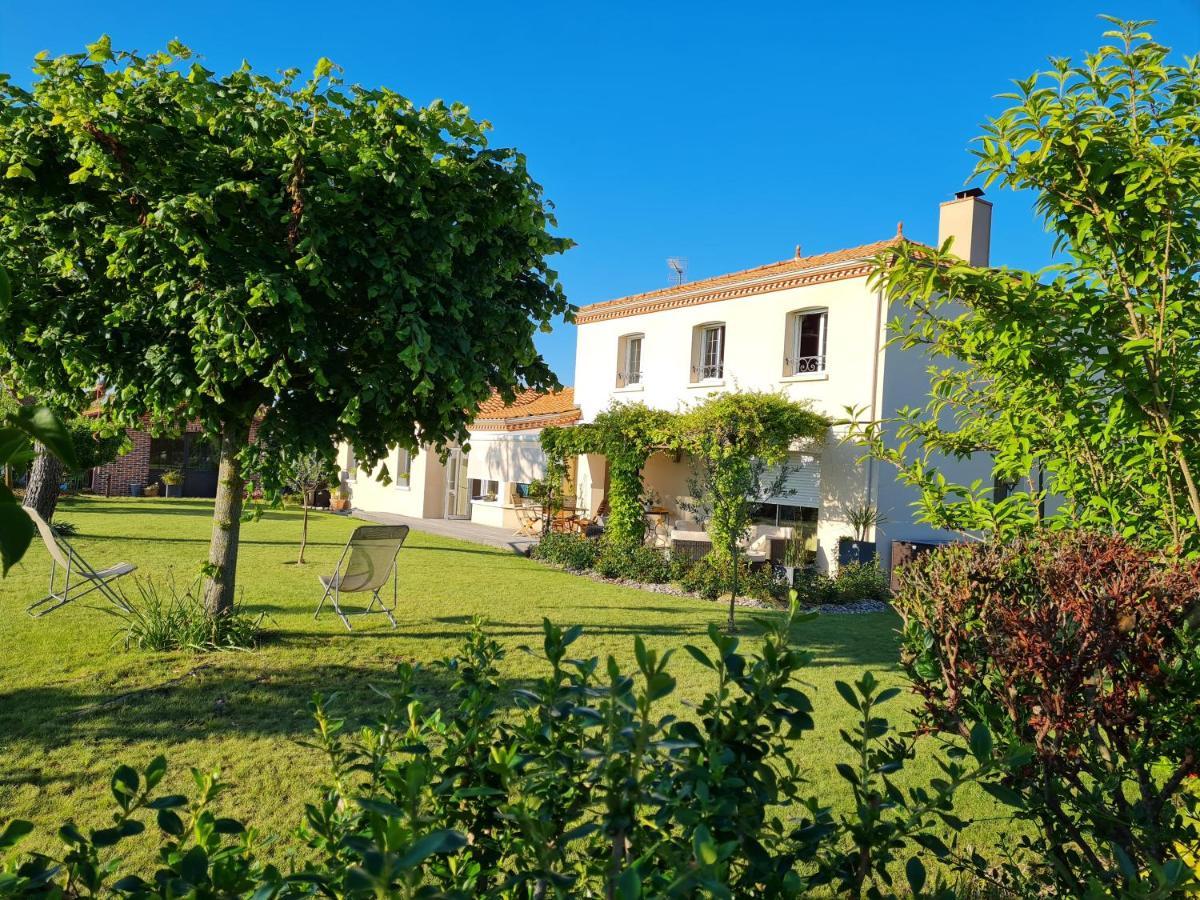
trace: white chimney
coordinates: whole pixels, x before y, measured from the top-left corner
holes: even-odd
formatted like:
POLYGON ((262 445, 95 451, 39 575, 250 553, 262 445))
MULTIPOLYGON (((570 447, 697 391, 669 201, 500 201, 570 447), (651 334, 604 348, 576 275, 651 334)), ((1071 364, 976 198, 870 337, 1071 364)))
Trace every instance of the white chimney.
POLYGON ((951 252, 976 267, 989 266, 992 204, 983 199, 983 192, 978 187, 956 192, 955 199, 940 204, 939 232, 938 241, 940 247, 948 238, 953 238, 951 252))

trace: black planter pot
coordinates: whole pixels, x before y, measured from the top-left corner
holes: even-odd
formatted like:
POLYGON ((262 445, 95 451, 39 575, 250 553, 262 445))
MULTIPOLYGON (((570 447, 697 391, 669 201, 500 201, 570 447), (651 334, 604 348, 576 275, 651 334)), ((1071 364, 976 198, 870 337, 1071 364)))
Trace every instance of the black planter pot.
POLYGON ((182 498, 183 494, 183 486, 182 482, 177 484, 164 484, 165 494, 166 498, 182 498))
POLYGON ((870 541, 840 540, 838 546, 838 567, 856 563, 866 564, 872 562, 876 559, 877 547, 876 543, 870 541))

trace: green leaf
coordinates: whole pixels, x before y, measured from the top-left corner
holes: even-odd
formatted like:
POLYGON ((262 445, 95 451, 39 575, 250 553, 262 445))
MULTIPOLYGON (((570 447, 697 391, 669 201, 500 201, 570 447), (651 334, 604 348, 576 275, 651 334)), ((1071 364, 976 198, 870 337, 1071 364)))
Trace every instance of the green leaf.
POLYGON ((980 786, 982 790, 1003 804, 1017 808, 1022 808, 1026 805, 1019 793, 1007 787, 1000 784, 988 782, 981 782, 980 786))
POLYGON ((703 666, 709 669, 715 669, 715 665, 707 655, 699 648, 693 645, 688 644, 684 646, 684 650, 703 666))
POLYGON ((12 418, 13 423, 42 444, 71 470, 78 468, 78 462, 70 432, 55 413, 45 406, 28 406, 20 408, 12 418))
POLYGON ((31 822, 19 819, 10 821, 0 833, 0 851, 8 850, 34 830, 31 822))
POLYGON ((835 688, 845 702, 852 707, 857 710, 861 709, 861 702, 859 697, 850 685, 845 682, 839 680, 835 682, 835 688))
POLYGON ((466 845, 466 837, 459 832, 447 829, 443 829, 427 834, 410 846, 409 850, 398 859, 397 865, 402 868, 414 868, 431 855, 449 853, 454 851, 466 845))
POLYGON ((700 865, 710 866, 716 863, 719 857, 718 850, 710 832, 705 825, 699 824, 693 834, 693 846, 695 858, 700 865))
POLYGON ((642 895, 642 881, 636 867, 630 866, 623 871, 617 881, 617 895, 620 900, 638 900, 642 895))
POLYGON ((10 464, 19 455, 29 450, 30 446, 29 438, 21 429, 5 427, 0 429, 0 464, 10 464))
POLYGON ((169 809, 163 809, 158 811, 157 818, 158 827, 165 833, 175 837, 183 836, 184 831, 184 824, 182 820, 176 813, 169 809))
POLYGON ((0 483, 0 575, 6 575, 10 568, 22 559, 30 544, 35 532, 33 521, 17 503, 11 492, 6 486, 0 483))
POLYGON ((115 771, 111 781, 111 787, 112 793, 117 802, 124 809, 128 809, 130 803, 137 793, 140 783, 140 778, 134 769, 126 765, 121 765, 115 771))
POLYGON ((906 876, 911 893, 915 897, 919 896, 925 885, 927 876, 926 871, 924 866, 918 857, 914 856, 909 858, 906 864, 905 869, 906 876))
POLYGON ((33 171, 25 165, 18 163, 13 163, 6 168, 5 177, 9 179, 20 178, 27 178, 32 179, 35 177, 33 171))
POLYGON ((208 875, 208 857, 203 848, 199 846, 193 846, 179 863, 179 875, 191 885, 200 885, 207 881, 208 875))
POLYGON ((667 672, 660 671, 655 673, 648 678, 646 692, 648 700, 655 701, 670 694, 676 686, 676 679, 667 672))
POLYGON ((971 729, 969 742, 969 746, 972 754, 978 762, 982 764, 991 760, 993 753, 993 739, 985 723, 979 722, 971 729))

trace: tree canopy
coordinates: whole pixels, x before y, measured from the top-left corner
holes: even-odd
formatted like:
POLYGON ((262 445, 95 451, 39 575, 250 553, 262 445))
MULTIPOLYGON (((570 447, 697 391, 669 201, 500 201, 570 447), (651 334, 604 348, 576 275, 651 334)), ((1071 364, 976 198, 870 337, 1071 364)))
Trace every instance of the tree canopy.
POLYGON ((1037 273, 965 265, 948 245, 933 251, 902 243, 881 259, 876 282, 892 296, 903 298, 912 313, 892 325, 897 342, 927 350, 933 365, 931 400, 925 408, 904 410, 889 441, 883 423, 866 424, 859 433, 879 456, 899 465, 901 478, 922 490, 922 516, 939 527, 996 532, 1025 528, 1041 520, 1045 499, 1057 493, 1067 502, 1049 521, 1104 527, 1173 551, 1200 554, 1200 243, 1200 65, 1195 58, 1179 64, 1136 23, 1116 23, 1108 44, 1079 64, 1056 58, 1050 70, 1018 82, 1009 109, 987 124, 976 147, 977 173, 988 184, 1032 192, 1063 260, 1037 273), (961 456, 980 451, 994 454, 996 480, 1017 485, 1011 496, 993 496, 992 484, 953 484, 938 471, 937 455, 961 456))
POLYGON ((557 381, 532 342, 535 331, 570 309, 547 258, 571 245, 551 232, 555 219, 521 152, 488 146, 488 123, 476 121, 461 104, 417 106, 388 88, 345 87, 332 63, 322 58, 309 79, 292 69, 270 78, 247 66, 219 77, 178 41, 148 56, 116 51, 104 37, 82 54, 37 58, 29 91, 0 75, 0 262, 8 269, 21 302, 0 305, 0 366, 14 367, 29 390, 67 407, 102 380, 108 390, 103 417, 123 426, 196 419, 224 446, 211 565, 220 572, 217 606, 232 602, 232 571, 228 550, 218 550, 218 531, 236 536, 241 483, 238 467, 255 417, 262 435, 299 453, 349 440, 367 468, 384 458, 389 447, 463 440, 474 409, 495 389, 510 397, 515 386, 551 388, 557 381))

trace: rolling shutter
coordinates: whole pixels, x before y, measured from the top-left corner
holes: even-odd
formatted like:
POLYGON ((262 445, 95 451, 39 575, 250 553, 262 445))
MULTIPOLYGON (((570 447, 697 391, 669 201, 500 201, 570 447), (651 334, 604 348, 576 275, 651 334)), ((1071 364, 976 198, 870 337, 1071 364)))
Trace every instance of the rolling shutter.
MULTIPOLYGON (((786 464, 786 470, 780 493, 778 495, 765 498, 767 502, 815 508, 821 507, 820 473, 820 457, 809 454, 790 452, 786 464)), ((762 485, 764 490, 770 490, 780 475, 781 466, 770 466, 765 469, 762 476, 762 485)))

